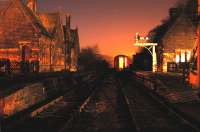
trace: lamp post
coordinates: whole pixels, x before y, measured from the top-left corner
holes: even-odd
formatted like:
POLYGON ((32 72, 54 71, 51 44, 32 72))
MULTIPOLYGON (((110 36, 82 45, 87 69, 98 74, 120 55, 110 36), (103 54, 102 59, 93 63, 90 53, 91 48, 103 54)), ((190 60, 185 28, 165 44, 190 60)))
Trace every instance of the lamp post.
POLYGON ((159 44, 155 43, 150 43, 146 42, 150 39, 147 37, 140 37, 138 33, 136 33, 136 37, 134 46, 143 47, 147 49, 151 55, 152 57, 152 71, 155 72, 157 71, 157 57, 155 47, 159 44))

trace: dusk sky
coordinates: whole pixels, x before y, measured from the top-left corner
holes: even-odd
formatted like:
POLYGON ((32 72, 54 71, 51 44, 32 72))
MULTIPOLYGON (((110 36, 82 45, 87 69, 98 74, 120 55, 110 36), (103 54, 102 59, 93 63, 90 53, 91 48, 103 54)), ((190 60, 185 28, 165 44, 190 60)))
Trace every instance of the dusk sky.
POLYGON ((59 9, 66 11, 72 15, 72 26, 74 27, 78 26, 79 28, 80 41, 81 47, 84 47, 94 45, 98 45, 100 50, 101 54, 112 56, 119 54, 131 55, 134 54, 137 49, 133 46, 135 33, 138 32, 142 34, 147 34, 149 30, 159 24, 162 20, 168 16, 168 9, 173 6, 176 2, 176 0, 38 0, 39 9, 43 11, 55 11, 59 9))

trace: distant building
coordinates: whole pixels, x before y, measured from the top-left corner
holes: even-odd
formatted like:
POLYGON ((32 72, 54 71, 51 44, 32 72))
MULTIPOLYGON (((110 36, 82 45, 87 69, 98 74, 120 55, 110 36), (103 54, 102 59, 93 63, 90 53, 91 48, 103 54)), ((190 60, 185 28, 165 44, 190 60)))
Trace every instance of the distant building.
POLYGON ((192 52, 195 47, 196 32, 197 26, 197 14, 198 0, 187 0, 181 7, 173 8, 172 7, 169 11, 169 19, 163 22, 163 24, 155 28, 149 33, 151 40, 158 43, 157 49, 158 69, 160 71, 167 72, 167 71, 171 72, 175 72, 182 71, 183 65, 191 60, 192 52))
POLYGON ((70 16, 66 16, 66 22, 67 23, 63 24, 62 17, 62 13, 58 12, 50 13, 43 13, 37 11, 37 0, 28 0, 24 1, 20 0, 10 0, 6 1, 2 1, 0 4, 0 62, 1 60, 0 67, 1 69, 5 61, 10 61, 10 68, 13 72, 19 70, 19 63, 30 63, 29 68, 32 66, 31 70, 39 70, 40 72, 57 71, 65 70, 76 71, 78 67, 77 62, 80 48, 79 45, 79 40, 78 29, 71 29, 70 21, 70 16))

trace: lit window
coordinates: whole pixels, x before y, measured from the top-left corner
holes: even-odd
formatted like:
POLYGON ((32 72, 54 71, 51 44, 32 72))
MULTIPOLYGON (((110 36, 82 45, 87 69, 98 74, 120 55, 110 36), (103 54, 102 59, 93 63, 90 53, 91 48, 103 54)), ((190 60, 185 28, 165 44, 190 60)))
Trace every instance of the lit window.
POLYGON ((119 68, 122 69, 124 68, 124 58, 123 57, 119 57, 119 68))
POLYGON ((187 53, 187 62, 189 62, 191 57, 191 51, 188 50, 187 53))
POLYGON ((128 61, 126 57, 125 58, 125 67, 128 67, 128 61))
POLYGON ((185 62, 185 51, 181 51, 181 62, 185 62))
POLYGON ((176 56, 176 63, 179 63, 180 61, 180 57, 178 53, 176 56))

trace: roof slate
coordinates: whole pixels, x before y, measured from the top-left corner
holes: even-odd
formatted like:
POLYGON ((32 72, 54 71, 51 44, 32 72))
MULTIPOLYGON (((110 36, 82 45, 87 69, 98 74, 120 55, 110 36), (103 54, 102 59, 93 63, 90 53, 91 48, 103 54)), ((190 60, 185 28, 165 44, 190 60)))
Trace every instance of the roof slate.
POLYGON ((8 7, 10 3, 10 0, 8 1, 0 1, 0 13, 8 7))
POLYGON ((56 13, 39 13, 38 15, 42 23, 54 40, 60 41, 61 43, 64 42, 64 34, 62 21, 61 16, 62 15, 58 12, 54 12, 56 13))
POLYGON ((44 35, 48 37, 52 37, 51 36, 44 26, 43 25, 36 13, 33 13, 25 4, 22 0, 9 0, 5 1, 0 1, 0 15, 3 17, 5 11, 9 9, 9 5, 14 4, 18 5, 20 8, 29 19, 37 30, 44 35))

